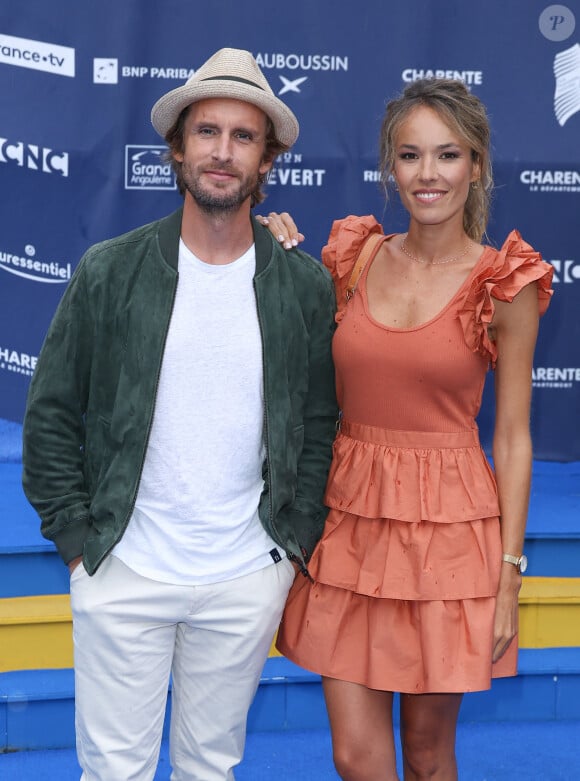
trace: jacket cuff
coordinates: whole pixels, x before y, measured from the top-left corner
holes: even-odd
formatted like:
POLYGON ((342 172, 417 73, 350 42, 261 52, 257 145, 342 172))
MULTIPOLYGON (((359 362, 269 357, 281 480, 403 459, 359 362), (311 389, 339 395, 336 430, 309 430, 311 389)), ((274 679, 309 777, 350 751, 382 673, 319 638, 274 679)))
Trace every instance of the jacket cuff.
POLYGON ((312 554, 322 534, 328 510, 325 506, 317 513, 308 513, 295 509, 289 509, 284 514, 284 521, 289 531, 289 537, 287 549, 306 563, 310 560, 312 554))
POLYGON ((75 558, 83 555, 84 543, 90 532, 91 528, 88 516, 73 520, 62 529, 51 539, 63 561, 67 564, 75 558))

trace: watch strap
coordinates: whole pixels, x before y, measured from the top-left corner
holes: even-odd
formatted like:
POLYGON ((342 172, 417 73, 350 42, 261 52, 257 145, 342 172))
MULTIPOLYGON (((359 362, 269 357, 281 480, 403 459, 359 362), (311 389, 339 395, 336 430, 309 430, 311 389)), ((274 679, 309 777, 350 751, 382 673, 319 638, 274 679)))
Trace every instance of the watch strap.
POLYGON ((521 556, 517 556, 505 553, 502 556, 502 561, 510 563, 517 567, 519 567, 521 556))

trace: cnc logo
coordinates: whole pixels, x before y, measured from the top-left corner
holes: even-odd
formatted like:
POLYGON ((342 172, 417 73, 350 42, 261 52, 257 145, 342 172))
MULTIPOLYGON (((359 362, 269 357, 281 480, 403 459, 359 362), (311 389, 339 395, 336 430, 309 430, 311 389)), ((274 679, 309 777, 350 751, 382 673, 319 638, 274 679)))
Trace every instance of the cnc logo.
POLYGON ((580 383, 580 368, 576 367, 534 367, 532 374, 532 384, 534 388, 545 388, 568 389, 573 388, 575 383, 580 383))
POLYGON ((307 168, 302 166, 302 154, 291 152, 286 152, 278 157, 268 176, 267 182, 268 186, 291 186, 314 187, 322 187, 326 169, 315 169, 307 168))
POLYGON ((421 79, 438 78, 453 79, 462 81, 469 87, 483 85, 483 72, 479 70, 427 68, 407 68, 402 71, 401 77, 403 82, 410 83, 421 79))
POLYGON ((34 370, 37 362, 37 356, 32 355, 15 350, 10 347, 0 344, 0 370, 20 374, 27 376, 32 376, 34 370))
POLYGON ((167 150, 166 146, 146 145, 125 145, 125 190, 176 190, 177 185, 170 163, 163 160, 167 150))
POLYGON ((11 141, 5 138, 0 138, 0 162, 14 165, 47 174, 55 174, 68 177, 69 173, 69 154, 22 141, 11 141))
POLYGON ((72 271, 70 263, 63 264, 57 261, 44 261, 36 258, 36 249, 33 245, 29 244, 24 247, 24 255, 15 254, 0 249, 0 270, 32 281, 53 284, 65 284, 71 279, 72 271))
POLYGON ((580 280, 580 264, 570 259, 561 260, 559 259, 551 259, 550 262, 554 268, 554 273, 553 282, 556 283, 570 284, 580 280))
POLYGON ((50 43, 7 35, 0 33, 0 63, 42 71, 62 76, 75 77, 75 49, 50 43))

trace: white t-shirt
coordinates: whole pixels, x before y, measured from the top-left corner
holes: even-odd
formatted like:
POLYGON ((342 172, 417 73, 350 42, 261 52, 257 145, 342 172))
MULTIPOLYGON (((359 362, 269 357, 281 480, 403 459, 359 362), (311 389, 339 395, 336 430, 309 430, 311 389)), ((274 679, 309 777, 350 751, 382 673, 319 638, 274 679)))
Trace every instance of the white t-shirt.
POLYGON ((226 265, 211 265, 200 260, 180 241, 177 291, 164 354, 151 432, 135 507, 126 532, 112 552, 142 576, 174 584, 194 585, 223 581, 253 572, 273 562, 270 552, 276 546, 259 521, 257 507, 263 486, 262 469, 264 457, 263 428, 264 424, 262 344, 253 285, 256 252, 253 245, 242 257, 226 265))

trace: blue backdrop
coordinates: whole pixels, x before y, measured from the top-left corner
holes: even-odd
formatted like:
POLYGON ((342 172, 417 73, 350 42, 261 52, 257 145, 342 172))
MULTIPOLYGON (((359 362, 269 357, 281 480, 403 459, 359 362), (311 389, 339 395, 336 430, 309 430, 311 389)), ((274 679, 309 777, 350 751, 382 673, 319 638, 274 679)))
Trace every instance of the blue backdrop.
MULTIPOLYGON (((307 236, 306 249, 318 257, 333 219, 351 213, 374 213, 390 232, 404 228, 402 209, 393 203, 385 209, 376 174, 377 138, 385 102, 411 80, 433 74, 462 78, 488 106, 493 130, 496 185, 490 239, 498 247, 514 226, 555 268, 555 297, 542 325, 535 361, 532 425, 537 459, 580 460, 580 250, 578 236, 580 192, 580 15, 576 2, 558 6, 538 0, 455 0, 365 0, 296 0, 289 5, 256 2, 242 5, 229 0, 51 0, 3 0, 0 22, 0 418, 21 422, 28 384, 50 318, 81 255, 89 245, 171 212, 181 202, 171 175, 161 156, 165 146, 150 124, 149 112, 157 97, 179 85, 219 47, 232 46, 252 50, 275 91, 297 113, 302 130, 294 149, 277 160, 264 210, 291 210, 307 236)), ((492 395, 487 388, 480 421, 484 443, 489 444, 492 395)))

